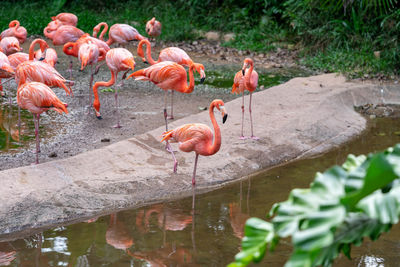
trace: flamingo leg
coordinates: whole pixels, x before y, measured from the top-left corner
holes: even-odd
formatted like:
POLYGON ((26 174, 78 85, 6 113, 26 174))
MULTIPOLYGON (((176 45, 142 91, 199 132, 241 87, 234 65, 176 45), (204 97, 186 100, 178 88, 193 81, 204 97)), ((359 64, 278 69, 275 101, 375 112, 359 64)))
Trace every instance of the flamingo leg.
POLYGON ((192 186, 195 186, 196 183, 195 179, 197 166, 198 158, 199 154, 197 152, 196 154, 194 168, 192 180, 192 186))
POLYGON ((172 90, 171 93, 171 112, 169 117, 167 118, 170 119, 174 119, 173 112, 173 102, 174 94, 174 90, 172 90))
MULTIPOLYGON (((116 112, 117 120, 117 124, 112 127, 116 128, 121 128, 120 121, 119 105, 118 98, 118 88, 123 85, 123 80, 125 79, 122 79, 121 83, 114 86, 115 90, 115 94, 114 98, 115 96, 116 112)), ((118 73, 116 74, 116 78, 117 80, 118 73)))
POLYGON ((172 148, 168 141, 166 141, 166 150, 171 153, 172 156, 174 161, 174 173, 178 172, 177 171, 177 167, 178 163, 175 156, 172 148))
POLYGON ((89 89, 89 103, 88 114, 91 114, 91 102, 92 104, 91 93, 93 84, 94 76, 93 69, 93 65, 91 64, 90 80, 89 89))
POLYGON ((165 118, 166 131, 168 131, 168 120, 167 116, 168 118, 167 113, 167 95, 168 91, 166 90, 165 89, 164 102, 164 120, 165 118))
POLYGON ((70 59, 70 63, 68 71, 69 71, 70 75, 70 80, 72 80, 72 72, 73 62, 71 57, 70 59))
POLYGON ((244 117, 244 92, 243 90, 242 97, 242 106, 241 104, 242 114, 241 129, 241 134, 239 138, 241 140, 243 140, 247 138, 245 137, 244 137, 243 133, 244 117))
POLYGON ((38 125, 39 119, 40 114, 33 114, 35 129, 36 145, 36 158, 35 163, 37 164, 39 163, 38 154, 40 149, 39 138, 39 123, 38 125))
POLYGON ((251 138, 255 140, 259 140, 260 139, 256 136, 254 136, 253 131, 252 113, 251 107, 252 99, 252 92, 250 92, 249 108, 250 117, 251 127, 251 138))
POLYGON ((20 111, 20 107, 18 104, 18 130, 20 135, 21 127, 21 116, 20 111))

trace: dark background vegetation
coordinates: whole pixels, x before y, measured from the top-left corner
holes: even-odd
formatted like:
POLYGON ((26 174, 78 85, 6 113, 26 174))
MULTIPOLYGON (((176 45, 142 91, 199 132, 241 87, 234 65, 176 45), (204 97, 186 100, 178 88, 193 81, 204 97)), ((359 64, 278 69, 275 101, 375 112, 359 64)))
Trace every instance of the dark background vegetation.
POLYGON ((62 12, 73 12, 79 17, 78 27, 87 32, 92 32, 92 28, 99 22, 104 21, 111 25, 115 23, 126 23, 131 24, 144 34, 144 23, 154 15, 164 24, 161 39, 171 41, 193 40, 199 38, 199 30, 205 31, 214 30, 225 32, 233 32, 237 35, 234 41, 223 44, 245 50, 268 51, 278 48, 299 49, 301 57, 300 63, 317 70, 328 71, 340 71, 352 77, 368 75, 376 76, 385 75, 398 75, 398 69, 400 64, 398 39, 400 31, 400 5, 398 0, 230 0, 226 1, 210 0, 162 0, 158 1, 142 0, 110 0, 106 1, 94 0, 77 0, 23 1, 2 1, 1 8, 0 25, 4 30, 11 19, 18 19, 27 29, 29 34, 40 34, 52 16, 62 12))

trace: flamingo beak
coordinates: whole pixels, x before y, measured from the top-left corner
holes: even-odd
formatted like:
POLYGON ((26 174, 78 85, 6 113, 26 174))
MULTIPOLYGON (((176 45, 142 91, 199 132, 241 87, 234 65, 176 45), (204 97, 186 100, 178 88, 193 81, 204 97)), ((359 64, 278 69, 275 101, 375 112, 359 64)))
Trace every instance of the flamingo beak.
POLYGON ((224 106, 220 106, 220 110, 222 114, 223 119, 223 123, 225 123, 227 119, 228 115, 224 106))
POLYGON ((143 63, 145 64, 149 64, 147 60, 144 60, 143 63))
POLYGON ((242 74, 244 77, 245 73, 245 69, 242 69, 242 74))
POLYGON ((200 72, 201 79, 200 82, 202 85, 204 83, 206 75, 205 74, 204 70, 201 69, 200 72))

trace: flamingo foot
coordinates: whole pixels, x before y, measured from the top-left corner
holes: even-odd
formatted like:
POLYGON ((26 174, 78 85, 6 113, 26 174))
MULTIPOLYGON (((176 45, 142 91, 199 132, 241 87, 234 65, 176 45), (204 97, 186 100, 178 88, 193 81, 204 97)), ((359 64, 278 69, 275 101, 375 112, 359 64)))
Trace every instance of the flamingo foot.
POLYGON ((260 138, 256 136, 251 136, 250 138, 254 140, 259 140, 260 138))
POLYGON ((248 139, 248 137, 242 136, 239 137, 240 140, 244 140, 248 139))
POLYGON ((111 127, 116 128, 122 128, 122 124, 121 126, 118 122, 117 124, 111 127))
POLYGON ((179 162, 175 161, 174 164, 173 172, 176 173, 177 173, 177 169, 178 163, 179 162))
POLYGON ((172 120, 174 119, 174 116, 168 116, 167 119, 172 120))

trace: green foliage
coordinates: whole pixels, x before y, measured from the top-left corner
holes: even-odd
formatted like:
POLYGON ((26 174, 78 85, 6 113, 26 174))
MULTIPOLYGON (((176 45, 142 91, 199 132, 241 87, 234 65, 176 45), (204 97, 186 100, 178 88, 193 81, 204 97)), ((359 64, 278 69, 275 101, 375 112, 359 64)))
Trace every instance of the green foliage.
POLYGON ((274 216, 270 222, 252 218, 246 222, 245 233, 242 243, 243 250, 235 256, 235 262, 229 266, 245 266, 252 261, 259 262, 264 255, 268 246, 275 247, 279 239, 291 236, 294 250, 292 255, 285 266, 330 266, 339 253, 343 252, 346 256, 350 257, 351 244, 360 245, 364 237, 368 237, 372 240, 376 240, 380 234, 389 230, 393 224, 398 223, 400 214, 400 154, 400 144, 380 153, 357 157, 349 155, 347 161, 341 166, 335 166, 322 173, 317 173, 314 181, 308 189, 296 189, 292 190, 287 201, 274 204, 268 216, 274 216))

